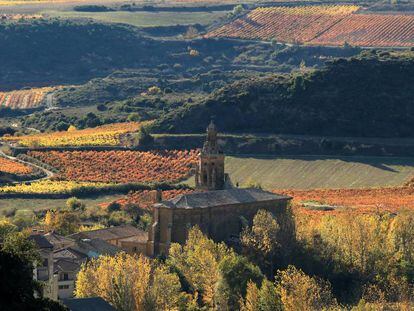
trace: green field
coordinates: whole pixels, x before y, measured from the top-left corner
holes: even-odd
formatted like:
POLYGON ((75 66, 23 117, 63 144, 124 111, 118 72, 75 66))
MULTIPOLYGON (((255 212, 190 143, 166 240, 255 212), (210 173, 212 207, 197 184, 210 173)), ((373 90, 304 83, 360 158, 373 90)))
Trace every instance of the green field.
POLYGON ((41 13, 54 18, 64 18, 68 19, 77 18, 88 18, 103 22, 127 24, 140 27, 166 26, 200 24, 205 25, 209 24, 218 19, 225 16, 227 12, 220 11, 216 12, 147 12, 88 12, 64 11, 43 11, 41 13))
POLYGON ((234 184, 239 183, 240 186, 246 186, 253 183, 258 183, 263 187, 267 189, 281 189, 286 188, 301 189, 324 188, 355 188, 372 187, 397 186, 407 182, 410 178, 414 177, 414 158, 356 157, 329 157, 311 156, 289 157, 260 157, 256 156, 246 157, 240 157, 228 156, 225 163, 226 167, 226 172, 230 174, 231 179, 234 184))

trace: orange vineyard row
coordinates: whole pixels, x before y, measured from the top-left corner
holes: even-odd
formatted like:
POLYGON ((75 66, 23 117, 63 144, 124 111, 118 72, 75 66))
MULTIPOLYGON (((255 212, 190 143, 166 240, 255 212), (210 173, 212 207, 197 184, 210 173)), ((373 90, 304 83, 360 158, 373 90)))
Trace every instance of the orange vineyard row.
POLYGON ((105 125, 99 127, 86 129, 82 130, 70 129, 68 131, 56 132, 48 134, 39 134, 27 136, 13 137, 3 137, 3 139, 10 142, 17 143, 22 146, 35 147, 54 147, 77 146, 110 146, 119 145, 121 142, 121 136, 126 133, 137 132, 146 123, 129 122, 131 123, 117 123, 105 125))
POLYGON ((345 18, 320 36, 308 43, 315 45, 324 45, 337 46, 344 45, 346 42, 354 46, 403 47, 407 47, 414 46, 414 15, 381 15, 367 14, 361 15, 355 14, 345 18))
POLYGON ((360 7, 349 5, 337 5, 323 6, 306 6, 259 8, 252 11, 246 15, 239 18, 208 33, 207 38, 222 37, 261 40, 273 40, 277 42, 316 45, 341 46, 346 43, 357 46, 400 47, 414 46, 414 15, 397 15, 359 14, 355 13, 360 7))
POLYGON ((4 158, 0 157, 0 172, 19 175, 24 175, 29 174, 33 172, 32 168, 21 163, 17 162, 4 158))
POLYGON ((54 90, 54 88, 48 87, 33 89, 25 90, 20 90, 8 92, 0 92, 0 107, 7 107, 13 109, 31 109, 36 108, 42 105, 46 95, 50 92, 54 90))
POLYGON ((357 6, 300 6, 298 7, 282 7, 260 8, 256 9, 244 16, 207 34, 207 37, 229 37, 246 39, 269 40, 273 40, 290 43, 302 43, 313 39, 328 28, 338 22, 346 16, 359 9, 357 6))
POLYGON ((396 212, 402 209, 414 209, 414 187, 395 187, 393 188, 354 189, 327 189, 305 190, 275 190, 275 192, 293 196, 293 205, 301 205, 307 201, 314 201, 318 203, 331 205, 341 207, 346 207, 354 209, 358 212, 371 212, 379 210, 386 210, 392 212, 396 212))
POLYGON ((30 151, 29 155, 58 169, 61 173, 61 178, 78 181, 101 182, 116 182, 120 183, 137 182, 177 182, 187 177, 197 158, 197 150, 185 151, 174 151, 158 151, 150 152, 128 151, 91 151, 59 152, 55 151, 45 152, 30 151))

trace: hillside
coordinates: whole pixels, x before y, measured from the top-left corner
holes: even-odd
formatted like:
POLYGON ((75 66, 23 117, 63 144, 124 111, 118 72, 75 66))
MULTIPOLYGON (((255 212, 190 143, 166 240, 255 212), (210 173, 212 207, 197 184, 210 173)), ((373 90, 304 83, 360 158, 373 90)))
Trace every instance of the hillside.
MULTIPOLYGON (((322 65, 324 59, 339 56, 351 56, 358 52, 354 49, 332 48, 291 48, 284 46, 275 46, 265 43, 241 42, 229 40, 218 40, 198 39, 176 40, 159 39, 157 35, 165 35, 169 32, 186 34, 188 26, 140 28, 126 25, 101 23, 85 20, 36 19, 37 20, 0 21, 0 61, 2 65, 0 69, 0 91, 14 90, 29 86, 52 86, 62 84, 82 84, 94 78, 110 76, 109 79, 94 81, 94 90, 84 97, 97 97, 96 92, 109 92, 112 96, 106 96, 104 100, 120 99, 119 92, 134 96, 143 90, 138 84, 146 87, 156 84, 161 87, 180 83, 182 79, 197 79, 198 75, 216 69, 227 71, 246 69, 257 72, 287 72, 299 64, 304 58, 308 65, 322 65), (121 80, 129 79, 121 91, 118 86, 125 83, 121 80), (129 87, 134 89, 133 95, 124 90, 129 87), (193 55, 189 54, 194 49, 193 55)), ((79 95, 75 93, 74 100, 78 100, 79 95)), ((90 90, 91 83, 85 87, 90 90)))
POLYGON ((155 124, 155 130, 159 132, 191 133, 203 131, 210 118, 214 116, 219 127, 224 131, 285 133, 330 136, 371 137, 411 137, 414 130, 414 52, 395 53, 368 51, 355 58, 337 60, 330 63, 322 70, 304 70, 287 75, 272 75, 262 78, 247 79, 233 83, 211 94, 207 99, 194 104, 189 104, 166 115, 155 124))
POLYGON ((396 186, 400 186, 409 180, 414 174, 414 160, 409 158, 365 157, 329 157, 315 156, 279 157, 275 158, 269 157, 245 156, 247 157, 226 157, 226 168, 232 179, 233 183, 238 183, 242 186, 247 186, 251 183, 257 183, 267 189, 309 189, 322 188, 326 189, 345 188, 354 188, 396 186))

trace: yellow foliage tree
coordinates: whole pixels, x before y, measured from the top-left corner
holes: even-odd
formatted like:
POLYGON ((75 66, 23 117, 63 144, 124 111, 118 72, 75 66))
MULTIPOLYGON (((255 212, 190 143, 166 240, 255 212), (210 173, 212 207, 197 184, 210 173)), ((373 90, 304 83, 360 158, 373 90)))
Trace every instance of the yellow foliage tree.
POLYGON ((154 272, 153 283, 151 287, 151 293, 155 305, 158 310, 174 310, 179 303, 181 295, 181 286, 179 278, 176 274, 170 273, 167 267, 161 265, 156 268, 154 272))
POLYGON ((219 263, 225 256, 230 255, 231 251, 223 244, 217 244, 203 235, 199 228, 195 227, 189 231, 187 242, 184 246, 177 244, 172 244, 170 249, 169 256, 167 260, 168 264, 176 268, 182 273, 193 289, 201 294, 203 302, 208 308, 214 308, 216 299, 218 294, 217 286, 221 278, 219 267, 219 263))
POLYGON ((137 257, 128 255, 123 252, 113 257, 109 256, 102 256, 96 259, 91 260, 88 264, 83 265, 78 275, 75 294, 78 298, 87 297, 100 296, 111 304, 118 310, 126 311, 135 310, 144 310, 145 303, 147 299, 152 267, 149 259, 142 256, 137 257))
POLYGON ((77 128, 74 126, 72 125, 71 124, 67 130, 67 132, 72 132, 77 131, 77 128))
POLYGON ((49 210, 46 214, 44 219, 44 223, 47 230, 53 230, 59 233, 59 234, 66 235, 74 233, 78 231, 80 227, 80 222, 78 213, 65 211, 56 212, 49 210))
POLYGON ((276 278, 276 284, 279 295, 285 310, 300 310, 306 311, 321 310, 336 307, 338 302, 332 297, 330 283, 308 276, 300 270, 296 269, 294 266, 289 266, 286 270, 278 271, 276 278))
POLYGON ((161 264, 157 265, 147 258, 143 256, 133 256, 123 253, 121 253, 113 257, 109 256, 102 256, 89 262, 88 264, 83 265, 77 279, 75 293, 77 297, 88 297, 99 296, 106 300, 118 310, 127 311, 135 310, 139 311, 144 310, 176 310, 182 297, 180 280, 176 274, 170 272, 166 266, 161 264))
POLYGON ((246 299, 241 299, 240 304, 240 310, 243 311, 260 311, 260 303, 259 290, 254 282, 249 282, 247 285, 246 299))

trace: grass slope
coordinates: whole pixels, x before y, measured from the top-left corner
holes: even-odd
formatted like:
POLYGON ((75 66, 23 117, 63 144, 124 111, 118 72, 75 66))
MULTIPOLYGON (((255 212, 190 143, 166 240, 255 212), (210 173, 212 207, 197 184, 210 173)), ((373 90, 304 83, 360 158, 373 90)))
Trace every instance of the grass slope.
POLYGON ((414 158, 357 157, 344 157, 334 158, 330 157, 310 156, 274 158, 258 157, 236 157, 230 156, 226 158, 226 171, 229 173, 234 184, 238 183, 242 186, 246 186, 250 183, 260 183, 265 189, 291 189, 334 188, 358 188, 371 187, 398 186, 408 181, 414 174, 414 158))
POLYGON ((221 12, 139 12, 87 12, 65 11, 44 11, 43 13, 51 17, 64 18, 68 19, 77 18, 90 18, 100 22, 119 23, 127 24, 139 27, 171 26, 176 25, 184 25, 199 24, 206 25, 211 23, 220 18, 224 17, 227 12, 219 11, 221 12))

